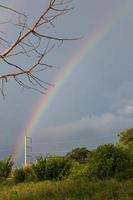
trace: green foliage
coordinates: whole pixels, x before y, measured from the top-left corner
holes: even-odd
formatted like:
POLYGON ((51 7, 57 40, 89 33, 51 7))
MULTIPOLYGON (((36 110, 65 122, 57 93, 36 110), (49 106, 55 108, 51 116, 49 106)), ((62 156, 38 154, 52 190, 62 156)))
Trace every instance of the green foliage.
POLYGON ((23 183, 15 185, 5 186, 7 185, 1 186, 0 187, 0 200, 132 200, 133 198, 133 180, 125 180, 120 182, 114 179, 108 180, 91 182, 85 179, 73 179, 75 180, 69 179, 61 181, 47 181, 35 183, 23 183))
POLYGON ((83 148, 79 148, 71 149, 73 150, 69 152, 66 154, 66 158, 67 156, 68 158, 78 162, 81 163, 85 163, 86 161, 86 159, 88 155, 90 152, 86 147, 81 147, 83 148))
POLYGON ((85 173, 86 165, 87 164, 81 164, 77 162, 73 162, 72 169, 71 167, 69 178, 74 179, 86 178, 87 177, 85 173))
POLYGON ((133 142, 133 128, 128 128, 124 130, 125 131, 120 132, 119 136, 118 134, 119 138, 119 142, 123 144, 123 145, 127 145, 131 142, 133 142))
POLYGON ((71 166, 71 162, 65 157, 54 156, 52 157, 47 158, 46 167, 45 175, 47 180, 51 180, 55 179, 58 180, 56 179, 61 179, 65 176, 69 174, 71 166))
MULTIPOLYGON (((133 168, 133 159, 132 159, 130 154, 125 149, 115 146, 112 144, 105 144, 107 145, 102 145, 100 146, 89 155, 88 160, 88 165, 86 169, 86 174, 88 174, 88 177, 93 179, 94 178, 102 179, 112 177, 118 177, 120 173, 122 179, 122 175, 123 173, 123 177, 126 178, 126 174, 128 174, 127 178, 129 178, 129 174, 127 172, 133 168)), ((131 179, 133 177, 131 173, 130 176, 131 179)))
POLYGON ((24 182, 26 177, 25 172, 23 167, 19 168, 14 169, 13 173, 12 171, 12 176, 16 184, 17 183, 24 182))
POLYGON ((10 174, 14 163, 13 162, 11 156, 8 157, 4 160, 0 160, 0 179, 4 179, 9 177, 10 174))
POLYGON ((40 156, 40 158, 39 156, 34 164, 33 162, 32 168, 37 179, 38 180, 48 180, 57 179, 61 179, 69 173, 71 165, 71 162, 65 157, 54 156, 52 157, 47 157, 47 158, 40 156))
POLYGON ((131 168, 126 170, 125 170, 121 172, 118 172, 115 176, 116 179, 122 181, 120 180, 133 178, 133 168, 131 168))
POLYGON ((18 183, 26 181, 34 181, 35 179, 35 174, 34 173, 31 165, 27 165, 19 168, 17 168, 12 171, 12 177, 16 184, 17 183, 18 183))
POLYGON ((25 166, 23 166, 23 168, 25 175, 25 181, 35 181, 36 179, 35 174, 33 170, 32 165, 28 164, 25 166))
POLYGON ((117 135, 119 136, 119 144, 126 148, 132 153, 133 153, 133 128, 128 128, 123 131, 119 133, 121 134, 117 135))
POLYGON ((39 156, 36 161, 37 162, 33 163, 32 168, 36 177, 37 180, 45 180, 45 174, 46 162, 46 158, 42 156, 39 156))

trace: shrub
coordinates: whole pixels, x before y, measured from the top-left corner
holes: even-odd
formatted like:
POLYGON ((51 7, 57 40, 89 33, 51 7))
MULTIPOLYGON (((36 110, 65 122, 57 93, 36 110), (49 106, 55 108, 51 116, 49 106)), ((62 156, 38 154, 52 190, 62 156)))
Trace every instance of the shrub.
POLYGON ((35 180, 35 176, 34 172, 32 168, 32 165, 28 165, 18 168, 14 169, 12 172, 12 176, 15 182, 18 183, 26 181, 34 181, 35 180))
POLYGON ((61 179, 68 174, 69 174, 70 169, 71 165, 71 161, 69 160, 65 157, 54 156, 50 157, 45 157, 39 156, 36 161, 37 162, 33 163, 32 168, 34 172, 35 176, 37 180, 46 180, 61 179))
POLYGON ((55 179, 58 180, 56 179, 61 179, 65 176, 69 174, 71 166, 71 161, 69 160, 65 157, 61 157, 53 156, 54 157, 49 157, 47 160, 46 164, 46 168, 45 175, 47 180, 51 180, 55 179))
POLYGON ((25 165, 27 166, 23 166, 23 167, 25 174, 29 174, 32 173, 32 166, 29 164, 25 165))
POLYGON ((15 182, 17 183, 24 182, 26 177, 25 172, 23 167, 19 168, 14 169, 13 173, 12 171, 12 176, 15 182))
POLYGON ((133 178, 133 168, 129 169, 128 169, 122 172, 118 172, 115 176, 116 179, 122 181, 120 180, 126 179, 133 178))
POLYGON ((37 180, 45 180, 45 172, 46 162, 46 158, 42 156, 39 156, 36 161, 36 162, 32 164, 32 168, 34 173, 37 180))
POLYGON ((24 171, 25 175, 25 181, 32 181, 36 180, 36 178, 34 172, 32 168, 32 165, 28 164, 25 166, 23 166, 24 171))
MULTIPOLYGON (((89 178, 97 178, 102 179, 112 177, 117 177, 120 172, 122 176, 122 173, 124 178, 124 174, 126 179, 126 176, 127 172, 133 168, 133 164, 131 156, 125 149, 118 147, 117 147, 112 144, 105 144, 107 145, 102 145, 92 152, 88 158, 88 165, 86 169, 86 171, 88 175, 89 178)), ((128 177, 129 179, 129 174, 128 175, 127 179, 128 177)), ((131 175, 130 175, 131 178, 133 176, 131 175)))
POLYGON ((77 162, 73 162, 72 167, 70 171, 69 179, 70 178, 75 179, 86 178, 86 172, 85 174, 86 170, 85 172, 86 166, 86 164, 81 164, 77 162))
POLYGON ((14 163, 13 162, 11 156, 8 157, 4 160, 0 160, 0 179, 3 179, 4 177, 4 179, 8 177, 9 177, 10 174, 14 163))

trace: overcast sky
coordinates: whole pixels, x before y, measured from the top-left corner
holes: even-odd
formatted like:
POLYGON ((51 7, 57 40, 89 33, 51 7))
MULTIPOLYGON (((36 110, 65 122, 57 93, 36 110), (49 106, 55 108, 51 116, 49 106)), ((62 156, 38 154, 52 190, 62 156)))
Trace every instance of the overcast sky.
MULTIPOLYGON (((47 110, 37 124, 32 135, 33 143, 33 151, 38 152, 51 152, 56 153, 69 151, 71 149, 78 146, 85 146, 90 149, 95 147, 100 144, 116 142, 119 131, 128 127, 133 127, 133 48, 133 24, 133 4, 132 0, 78 0, 74 0, 72 4, 75 8, 67 15, 61 18, 57 21, 54 33, 66 37, 83 36, 83 40, 67 42, 61 47, 54 50, 48 57, 48 61, 58 66, 62 66, 72 58, 72 55, 84 47, 88 40, 90 38, 101 30, 105 30, 100 38, 96 40, 95 45, 88 49, 77 64, 75 68, 70 74, 57 91, 47 110)), ((0 100, 0 158, 9 153, 17 143, 17 139, 22 130, 25 126, 28 119, 42 95, 33 91, 22 90, 11 79, 6 87, 6 97, 4 101, 1 95, 0 100)), ((41 0, 0 0, 1 4, 7 5, 27 14, 28 14, 31 21, 40 14, 47 1, 41 0)), ((52 81, 58 75, 59 70, 46 72, 44 78, 52 81)), ((3 18, 8 18, 7 14, 3 14, 3 18)), ((19 61, 23 63, 24 59, 19 61)), ((13 34, 12 29, 10 34, 13 34)), ((0 66, 2 68, 2 63, 0 66)), ((1 25, 0 32, 2 27, 1 25)))

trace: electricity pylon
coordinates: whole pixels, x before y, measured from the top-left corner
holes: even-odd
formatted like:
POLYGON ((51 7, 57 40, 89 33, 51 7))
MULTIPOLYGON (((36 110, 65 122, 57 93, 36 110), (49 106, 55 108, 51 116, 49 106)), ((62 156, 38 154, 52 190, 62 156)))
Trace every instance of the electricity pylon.
POLYGON ((30 164, 32 161, 32 138, 25 135, 25 167, 29 161, 30 164))

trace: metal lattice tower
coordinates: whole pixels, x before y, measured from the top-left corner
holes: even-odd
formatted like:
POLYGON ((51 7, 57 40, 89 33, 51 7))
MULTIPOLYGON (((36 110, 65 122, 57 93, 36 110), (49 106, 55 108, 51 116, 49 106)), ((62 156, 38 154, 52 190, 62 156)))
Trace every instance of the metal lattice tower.
POLYGON ((25 135, 25 166, 29 163, 33 162, 32 161, 32 138, 25 135))

